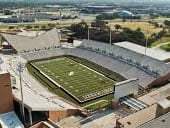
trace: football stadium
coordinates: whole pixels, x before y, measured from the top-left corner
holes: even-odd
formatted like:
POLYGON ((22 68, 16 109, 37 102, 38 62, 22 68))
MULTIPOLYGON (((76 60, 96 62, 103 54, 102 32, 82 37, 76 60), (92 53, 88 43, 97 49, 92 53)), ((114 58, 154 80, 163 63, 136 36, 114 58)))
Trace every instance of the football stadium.
MULTIPOLYGON (((62 56, 54 57, 50 59, 45 59, 30 61, 27 66, 29 70, 37 79, 40 78, 42 82, 43 81, 47 81, 45 86, 49 86, 53 89, 56 90, 58 89, 60 93, 67 93, 69 97, 70 97, 74 100, 80 104, 84 103, 90 101, 100 98, 103 99, 103 97, 107 97, 108 95, 112 96, 113 92, 113 87, 115 83, 120 81, 125 80, 125 78, 116 73, 106 69, 87 60, 73 56, 67 56, 69 55, 65 56, 62 56)), ((111 97, 110 101, 113 98, 111 97)))
MULTIPOLYGON (((129 42, 121 42, 112 45, 102 42, 90 40, 77 40, 72 43, 65 42, 61 42, 59 33, 56 29, 52 29, 41 33, 33 32, 26 32, 17 34, 1 33, 2 37, 2 45, 0 61, 0 69, 5 70, 0 73, 0 79, 2 85, 0 90, 2 97, 8 97, 2 100, 0 110, 7 112, 13 111, 13 108, 23 108, 21 109, 16 109, 16 112, 9 114, 13 119, 15 123, 21 124, 16 117, 18 115, 22 118, 26 117, 26 122, 31 126, 40 121, 42 121, 46 124, 59 127, 80 127, 85 128, 97 126, 99 124, 103 126, 103 120, 108 124, 103 127, 112 127, 115 125, 120 128, 125 125, 128 128, 135 127, 163 114, 169 110, 169 98, 170 86, 169 82, 170 74, 170 65, 163 61, 162 54, 159 53, 161 59, 157 59, 148 54, 146 55, 142 52, 135 51, 123 46, 131 43, 129 42), (30 38, 27 33, 32 34, 30 38), (94 121, 97 125, 93 125, 94 121), (121 45, 117 44, 124 43, 121 45), (7 103, 9 107, 5 104, 7 103)), ((0 116, 0 123, 6 121, 2 118, 9 119, 4 116, 0 116)))
POLYGON ((72 102, 80 106, 87 106, 90 104, 98 103, 100 104, 104 102, 110 104, 114 97, 118 99, 125 96, 137 94, 138 87, 141 89, 145 89, 155 80, 166 75, 170 71, 170 67, 162 61, 153 58, 130 50, 116 45, 111 45, 101 42, 94 41, 90 40, 83 40, 79 46, 73 47, 67 47, 62 45, 59 39, 59 36, 56 29, 53 29, 33 38, 23 36, 7 34, 2 33, 3 38, 5 46, 10 52, 19 54, 26 62, 26 66, 30 74, 35 77, 38 81, 52 92, 58 96, 61 97, 67 101, 72 102), (130 80, 137 80, 138 82, 134 84, 129 84, 121 88, 119 85, 123 85, 132 81, 130 80), (115 87, 117 91, 115 93, 115 87))

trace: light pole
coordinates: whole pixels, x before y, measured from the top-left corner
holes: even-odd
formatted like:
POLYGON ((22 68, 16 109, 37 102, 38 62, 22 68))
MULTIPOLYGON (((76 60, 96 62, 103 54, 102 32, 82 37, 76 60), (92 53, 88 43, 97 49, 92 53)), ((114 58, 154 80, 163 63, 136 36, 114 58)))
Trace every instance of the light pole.
POLYGON ((20 84, 21 96, 21 112, 24 123, 25 123, 25 117, 24 104, 23 99, 24 101, 23 97, 23 93, 22 84, 21 74, 23 71, 24 70, 23 65, 20 61, 17 65, 17 70, 19 73, 20 84))
POLYGON ((145 48, 145 56, 147 53, 147 49, 148 41, 148 37, 146 37, 145 48))
POLYGON ((88 25, 88 41, 90 37, 89 38, 90 34, 90 29, 89 31, 90 27, 88 25))
POLYGON ((110 36, 110 42, 109 40, 111 46, 112 44, 112 36, 111 27, 109 27, 110 33, 109 31, 110 35, 109 38, 110 36))
POLYGON ((109 26, 107 26, 109 30, 109 44, 112 45, 112 28, 109 26))
POLYGON ((149 33, 148 26, 146 24, 147 29, 146 34, 145 47, 145 56, 147 53, 147 49, 148 43, 149 33))

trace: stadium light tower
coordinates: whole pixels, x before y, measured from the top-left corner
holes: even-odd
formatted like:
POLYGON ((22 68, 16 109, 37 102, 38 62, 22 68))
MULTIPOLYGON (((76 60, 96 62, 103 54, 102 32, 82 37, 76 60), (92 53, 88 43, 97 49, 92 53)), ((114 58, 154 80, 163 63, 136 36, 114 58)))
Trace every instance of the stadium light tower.
POLYGON ((147 26, 147 30, 145 43, 145 54, 146 56, 147 52, 148 41, 149 35, 148 37, 149 33, 148 28, 147 26), (147 34, 148 34, 148 35, 147 36, 147 34))
POLYGON ((109 29, 110 36, 108 37, 110 37, 109 42, 111 46, 112 44, 112 31, 110 26, 109 29))
POLYGON ((16 68, 19 73, 20 84, 21 96, 21 111, 23 120, 25 123, 25 117, 24 104, 23 99, 24 101, 23 96, 23 92, 22 85, 22 81, 21 77, 22 79, 21 74, 23 71, 24 70, 23 65, 20 61, 17 65, 17 68, 16 68))
POLYGON ((147 49, 148 41, 148 37, 146 37, 145 48, 145 56, 147 53, 147 49))
POLYGON ((89 38, 90 34, 90 29, 89 31, 90 27, 88 25, 88 41, 90 37, 89 38))
POLYGON ((108 25, 107 28, 108 26, 109 34, 109 44, 112 45, 112 27, 108 25))

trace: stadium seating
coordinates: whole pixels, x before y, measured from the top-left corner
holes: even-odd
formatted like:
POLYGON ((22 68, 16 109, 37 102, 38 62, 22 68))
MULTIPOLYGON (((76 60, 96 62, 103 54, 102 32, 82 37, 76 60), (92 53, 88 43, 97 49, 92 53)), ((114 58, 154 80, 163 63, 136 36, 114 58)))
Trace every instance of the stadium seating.
POLYGON ((25 58, 25 59, 30 61, 31 60, 41 59, 46 58, 57 56, 64 55, 64 51, 63 53, 62 49, 56 48, 55 49, 43 50, 38 51, 34 52, 22 53, 22 57, 25 58))
POLYGON ((139 68, 143 70, 145 70, 145 67, 148 67, 146 71, 155 77, 154 73, 158 75, 158 76, 166 73, 168 68, 168 72, 170 67, 165 64, 162 62, 153 58, 137 53, 121 47, 113 45, 111 46, 105 43, 104 43, 93 41, 84 40, 82 46, 81 44, 80 48, 85 48, 89 50, 94 51, 97 49, 99 49, 99 52, 108 56, 111 56, 112 53, 114 59, 117 59, 125 62, 126 63, 130 64, 139 68), (101 52, 104 51, 106 52, 101 52), (156 72, 153 72, 154 71, 156 72))
POLYGON ((33 60, 52 57, 56 56, 67 55, 77 56, 78 57, 83 58, 95 63, 120 74, 124 77, 128 79, 136 77, 137 78, 139 78, 139 84, 144 87, 145 87, 152 81, 157 78, 166 74, 170 71, 170 66, 165 64, 165 63, 150 57, 129 50, 118 46, 112 45, 111 47, 109 44, 88 40, 84 40, 82 44, 79 47, 75 48, 55 48, 44 50, 37 51, 35 52, 23 53, 22 56, 27 60, 33 60))

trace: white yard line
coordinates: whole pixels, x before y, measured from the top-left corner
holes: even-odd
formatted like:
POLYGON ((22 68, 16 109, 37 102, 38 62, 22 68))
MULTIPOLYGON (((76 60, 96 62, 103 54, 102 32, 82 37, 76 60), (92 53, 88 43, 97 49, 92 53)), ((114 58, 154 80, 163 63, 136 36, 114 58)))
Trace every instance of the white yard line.
POLYGON ((100 100, 98 101, 85 106, 82 107, 84 108, 89 107, 90 106, 104 101, 109 102, 106 100, 100 100))
POLYGON ((98 72, 82 64, 75 61, 71 59, 67 58, 68 59, 84 67, 100 75, 106 78, 114 81, 115 82, 114 80, 107 77, 101 73, 98 72))

